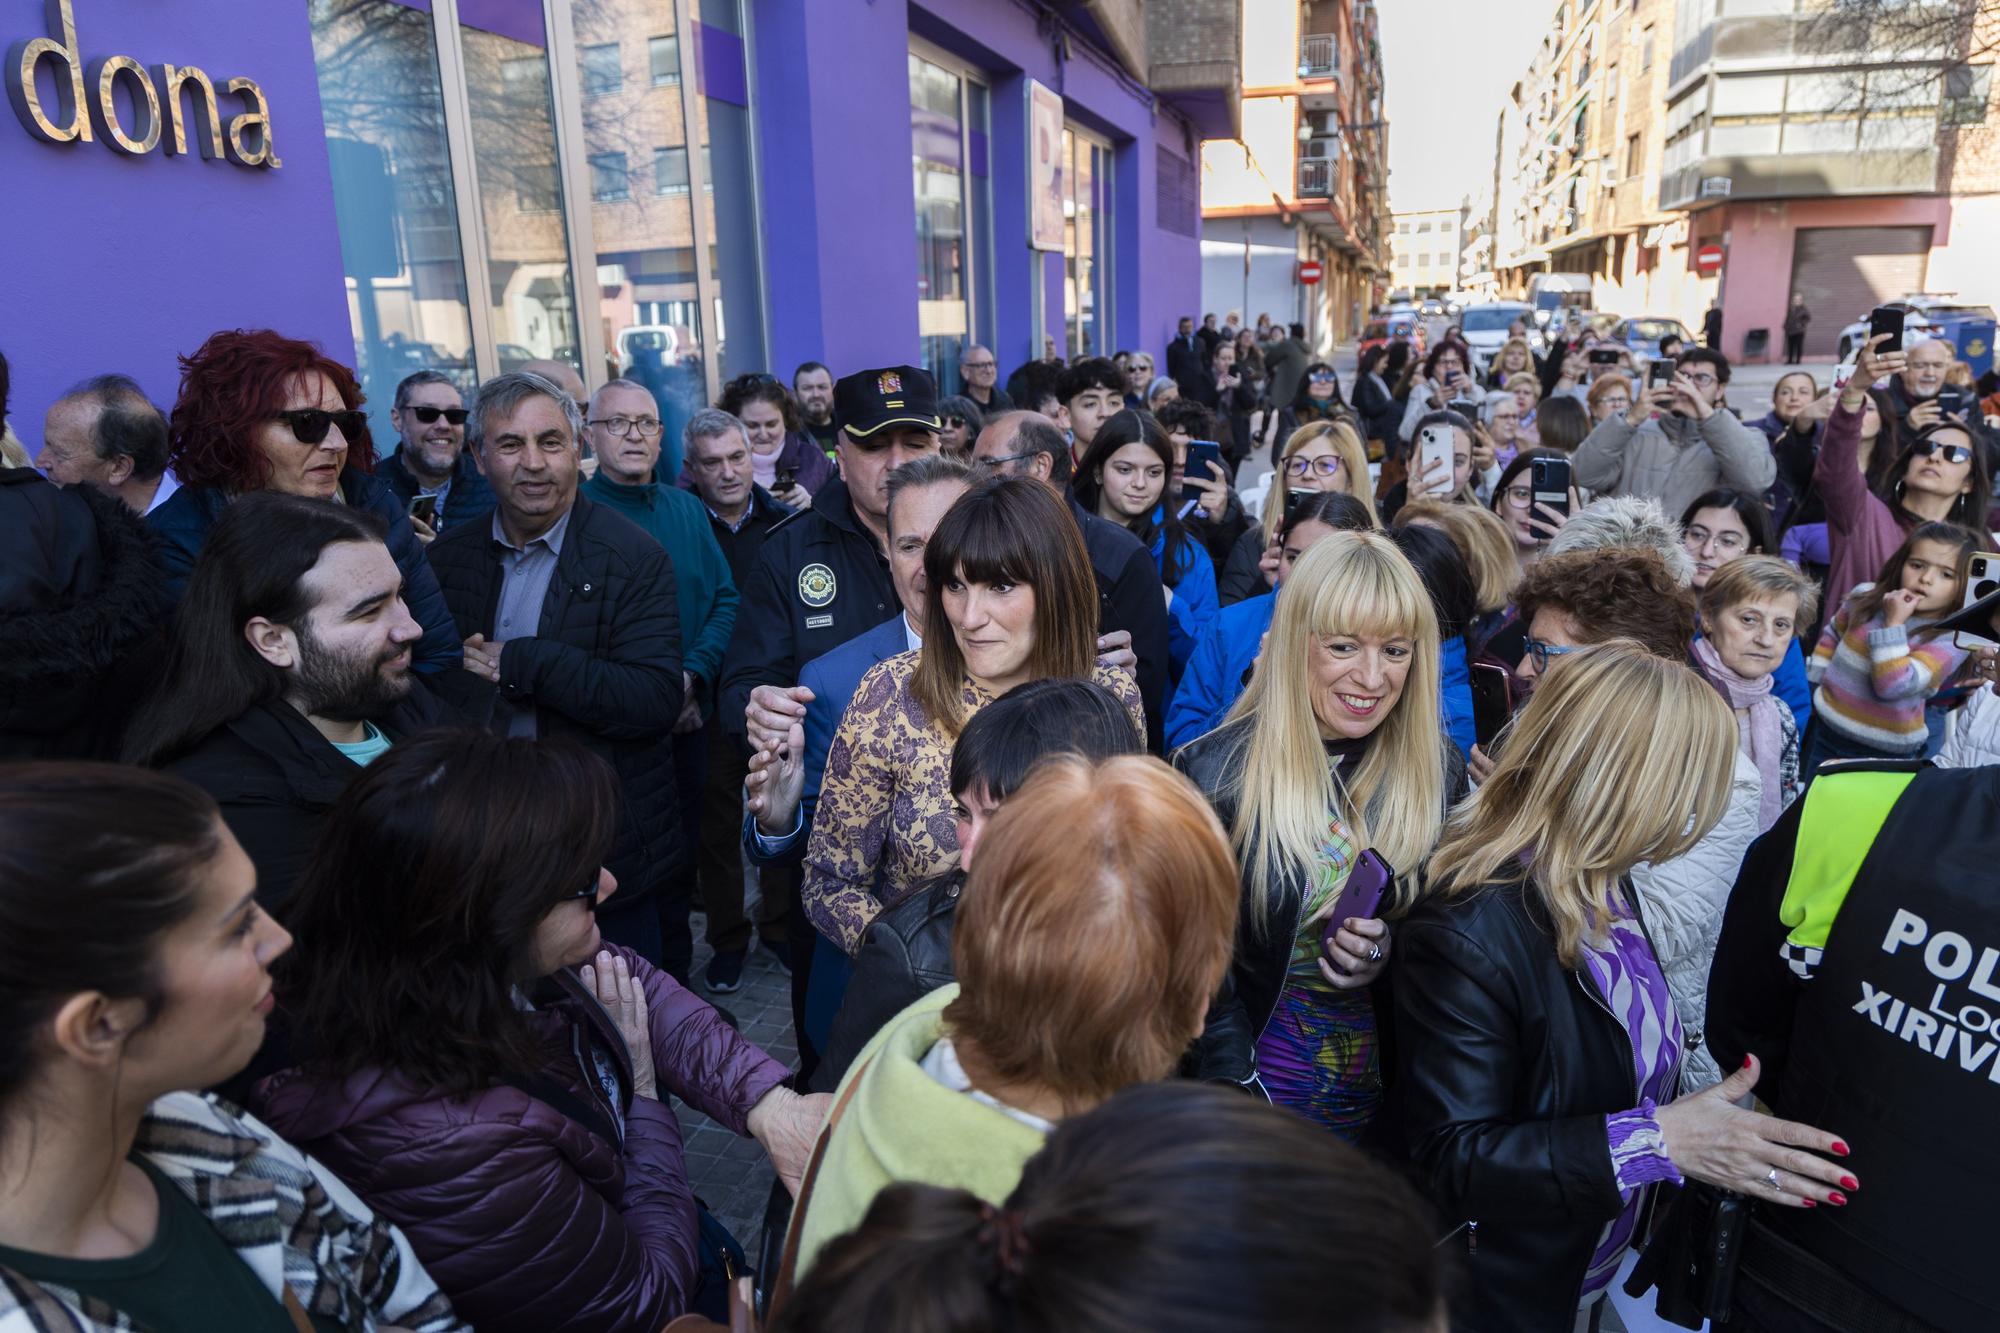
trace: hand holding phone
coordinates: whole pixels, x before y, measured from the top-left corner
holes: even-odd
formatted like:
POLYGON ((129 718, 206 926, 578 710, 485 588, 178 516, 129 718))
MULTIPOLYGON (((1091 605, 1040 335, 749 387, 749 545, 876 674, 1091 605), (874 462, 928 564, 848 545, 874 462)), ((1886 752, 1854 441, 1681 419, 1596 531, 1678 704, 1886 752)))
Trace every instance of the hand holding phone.
POLYGON ((1570 514, 1573 483, 1571 461, 1565 457, 1546 458, 1538 457, 1531 460, 1530 469, 1532 504, 1536 510, 1547 510, 1560 517, 1560 521, 1566 521, 1570 514))
POLYGON ((1407 491, 1412 499, 1433 494, 1441 495, 1450 492, 1453 473, 1453 459, 1455 444, 1455 429, 1447 424, 1436 423, 1421 427, 1415 476, 1407 491))
POLYGON ((1615 347, 1598 346, 1590 349, 1587 358, 1589 363, 1594 366, 1613 366, 1619 363, 1621 350, 1615 347))
POLYGON ((414 495, 407 506, 408 517, 435 528, 435 522, 438 496, 434 493, 414 495))
MULTIPOLYGON (((2000 591, 2000 553, 1976 552, 1969 558, 1968 571, 1961 603, 1961 610, 1968 609, 1981 600, 2000 591)), ((1961 630, 1953 634, 1955 646, 1968 650, 1991 649, 2000 645, 2000 629, 1985 635, 1961 630)))
POLYGON ((1879 336, 1887 339, 1878 346, 1880 352, 1899 352, 1903 350, 1903 340, 1905 324, 1905 313, 1902 309, 1891 306, 1878 306, 1870 313, 1869 336, 1871 343, 1879 336))
POLYGON ((1378 917, 1382 901, 1395 879, 1393 868, 1371 848, 1360 853, 1340 892, 1325 911, 1321 943, 1321 972, 1334 987, 1351 990, 1370 983, 1386 961, 1389 947, 1389 928, 1378 917))

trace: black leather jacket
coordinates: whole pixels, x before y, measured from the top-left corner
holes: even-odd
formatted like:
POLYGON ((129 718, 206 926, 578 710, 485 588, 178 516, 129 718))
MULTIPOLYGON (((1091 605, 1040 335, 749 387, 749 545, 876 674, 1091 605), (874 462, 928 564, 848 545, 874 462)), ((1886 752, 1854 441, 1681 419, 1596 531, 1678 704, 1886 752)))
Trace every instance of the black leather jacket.
POLYGON ((1589 1262, 1604 1229, 1623 1207, 1608 1146, 1605 1116, 1639 1105, 1630 1038, 1585 975, 1559 962, 1553 931, 1540 907, 1518 882, 1490 885, 1465 896, 1422 901, 1397 927, 1394 1000, 1397 1029, 1403 1033, 1384 1114, 1406 1145, 1418 1182, 1433 1202, 1466 1278, 1451 1311, 1455 1330, 1547 1332, 1571 1328, 1589 1262))
MULTIPOLYGON (((1228 979, 1237 1013, 1210 1018, 1215 1043, 1232 1042, 1233 1049, 1215 1048, 1209 1055, 1214 1061, 1254 1072, 1254 1045, 1272 1015, 1283 987, 1305 900, 1308 868, 1298 867, 1279 882, 1275 898, 1258 913, 1245 872, 1234 956, 1228 979)), ((1173 765, 1202 789, 1226 830, 1232 827, 1237 812, 1236 775, 1247 756, 1253 718, 1228 723, 1183 746, 1173 756, 1173 765)), ((1448 740, 1444 743, 1446 809, 1463 796, 1467 785, 1464 760, 1448 740)))

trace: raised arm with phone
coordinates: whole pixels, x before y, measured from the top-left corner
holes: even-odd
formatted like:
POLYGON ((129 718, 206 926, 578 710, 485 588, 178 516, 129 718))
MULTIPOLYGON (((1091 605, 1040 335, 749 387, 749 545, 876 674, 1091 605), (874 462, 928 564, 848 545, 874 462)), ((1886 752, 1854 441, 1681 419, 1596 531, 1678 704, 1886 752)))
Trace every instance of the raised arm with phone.
POLYGON ((1710 349, 1690 349, 1670 365, 1671 378, 1660 382, 1666 362, 1654 362, 1646 386, 1623 417, 1607 417, 1587 436, 1574 455, 1574 484, 1598 495, 1634 495, 1658 499, 1669 513, 1680 513, 1697 497, 1716 486, 1761 493, 1775 478, 1775 462, 1763 432, 1740 421, 1723 403, 1731 370, 1726 358, 1710 349))

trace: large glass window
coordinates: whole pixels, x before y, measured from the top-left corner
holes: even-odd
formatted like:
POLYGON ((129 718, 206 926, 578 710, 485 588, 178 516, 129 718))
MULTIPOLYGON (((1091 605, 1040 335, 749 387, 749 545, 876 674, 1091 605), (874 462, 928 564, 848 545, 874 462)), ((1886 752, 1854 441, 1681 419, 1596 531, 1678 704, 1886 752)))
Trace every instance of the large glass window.
POLYGON ((913 52, 909 57, 915 214, 918 263, 918 309, 922 361, 941 386, 957 385, 957 363, 972 329, 968 255, 968 212, 965 183, 966 132, 962 76, 913 52))
POLYGON ((656 86, 678 85, 680 81, 679 45, 677 36, 655 36, 649 40, 649 54, 651 81, 656 86))
POLYGON ((738 72, 745 69, 747 32, 743 0, 699 0, 697 16, 701 25, 705 71, 697 107, 700 150, 701 208, 706 222, 712 315, 717 364, 722 379, 749 372, 767 370, 790 382, 790 368, 770 365, 765 327, 756 167, 746 73, 738 81, 738 72))
POLYGON ((1110 355, 1112 305, 1109 296, 1109 279, 1112 269, 1108 253, 1111 217, 1112 153, 1103 142, 1073 128, 1065 128, 1063 139, 1065 238, 1065 294, 1066 328, 1069 355, 1110 355))
POLYGON ((378 450, 389 451, 397 437, 389 418, 395 386, 405 375, 420 369, 441 370, 469 391, 475 382, 467 283, 452 183, 437 55, 430 17, 394 0, 312 0, 310 14, 358 370, 378 450))

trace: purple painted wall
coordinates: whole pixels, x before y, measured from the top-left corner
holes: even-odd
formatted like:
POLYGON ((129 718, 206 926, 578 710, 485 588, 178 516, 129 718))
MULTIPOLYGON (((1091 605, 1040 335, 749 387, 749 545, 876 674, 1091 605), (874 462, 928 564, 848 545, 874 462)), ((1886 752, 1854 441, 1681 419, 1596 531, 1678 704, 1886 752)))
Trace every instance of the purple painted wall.
MULTIPOLYGON (((250 169, 193 155, 127 157, 97 142, 52 145, 31 137, 9 105, 0 105, 0 198, 0 346, 13 370, 11 420, 31 451, 39 447, 43 412, 60 390, 95 372, 132 374, 161 405, 171 405, 179 378, 175 359, 217 328, 266 325, 319 342, 337 359, 353 355, 306 5, 251 0, 73 0, 78 45, 85 60, 122 53, 149 67, 164 60, 201 68, 216 82, 225 125, 239 100, 219 92, 230 77, 254 78, 269 99, 279 170, 250 169)), ((0 50, 50 33, 41 0, 0 0, 0 50)), ((50 106, 53 76, 44 64, 44 103, 50 106)))

